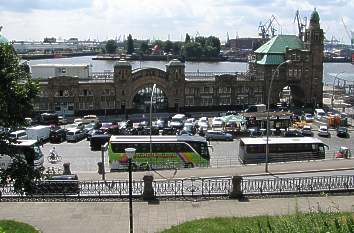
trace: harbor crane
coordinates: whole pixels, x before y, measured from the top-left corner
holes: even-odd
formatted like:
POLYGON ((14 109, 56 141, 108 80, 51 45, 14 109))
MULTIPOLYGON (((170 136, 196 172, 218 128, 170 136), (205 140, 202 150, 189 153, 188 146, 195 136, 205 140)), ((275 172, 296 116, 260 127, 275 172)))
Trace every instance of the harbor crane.
POLYGON ((347 35, 350 40, 351 45, 352 49, 354 45, 354 31, 350 31, 347 26, 343 18, 343 16, 341 19, 345 29, 347 35))
POLYGON ((299 10, 297 10, 295 14, 294 21, 294 23, 297 22, 298 28, 298 36, 303 42, 304 36, 304 32, 306 28, 307 22, 307 17, 304 17, 304 24, 301 18, 299 10))
POLYGON ((265 24, 264 24, 261 22, 260 21, 259 30, 260 30, 259 34, 262 38, 263 39, 269 39, 270 37, 274 37, 277 30, 274 26, 274 22, 275 22, 279 25, 280 25, 275 16, 273 14, 270 19, 267 20, 265 24))

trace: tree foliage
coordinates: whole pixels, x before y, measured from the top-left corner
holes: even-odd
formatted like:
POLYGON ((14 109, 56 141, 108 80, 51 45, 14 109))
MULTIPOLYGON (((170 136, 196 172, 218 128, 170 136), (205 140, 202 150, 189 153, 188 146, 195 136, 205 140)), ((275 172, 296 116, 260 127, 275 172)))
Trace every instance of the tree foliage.
MULTIPOLYGON (((12 46, 8 44, 0 44, 0 126, 7 128, 14 129, 25 124, 25 117, 28 116, 33 108, 32 101, 36 96, 38 92, 38 83, 33 82, 28 71, 28 67, 20 64, 19 60, 12 46)), ((8 142, 15 143, 14 140, 11 140, 8 133, 0 133, 0 154, 6 154, 13 158, 13 163, 7 170, 0 172, 0 182, 2 185, 13 180, 15 189, 20 192, 24 189, 28 189, 32 180, 39 177, 38 173, 34 171, 32 166, 26 162, 24 158, 15 154, 10 148, 8 142)))
POLYGON ((134 42, 132 38, 132 36, 130 33, 127 38, 127 54, 132 54, 134 51, 134 42))
POLYGON ((143 54, 148 54, 149 52, 149 47, 147 43, 146 42, 142 42, 140 46, 140 52, 143 54))
MULTIPOLYGON (((183 51, 183 55, 188 58, 192 58, 211 57, 218 57, 220 52, 221 46, 221 44, 219 38, 212 36, 207 37, 197 36, 194 41, 189 38, 188 40, 184 45, 183 51)), ((187 41, 187 37, 186 40, 187 41)))
POLYGON ((189 34, 187 33, 186 32, 185 43, 190 43, 191 42, 191 38, 189 34))
POLYGON ((105 47, 106 52, 110 54, 114 54, 116 52, 118 45, 116 41, 114 40, 108 40, 105 47))

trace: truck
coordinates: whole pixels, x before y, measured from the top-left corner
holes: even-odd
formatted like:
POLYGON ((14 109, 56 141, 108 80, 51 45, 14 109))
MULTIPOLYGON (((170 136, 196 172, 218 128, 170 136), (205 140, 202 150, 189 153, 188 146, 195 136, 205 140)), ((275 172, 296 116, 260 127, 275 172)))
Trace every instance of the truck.
POLYGON ((26 129, 26 132, 29 140, 36 140, 40 142, 42 142, 48 140, 50 135, 50 126, 40 125, 36 126, 30 127, 26 129))
POLYGON ((246 112, 265 112, 266 110, 266 105, 264 104, 256 104, 258 105, 253 105, 249 106, 249 108, 244 111, 246 112))

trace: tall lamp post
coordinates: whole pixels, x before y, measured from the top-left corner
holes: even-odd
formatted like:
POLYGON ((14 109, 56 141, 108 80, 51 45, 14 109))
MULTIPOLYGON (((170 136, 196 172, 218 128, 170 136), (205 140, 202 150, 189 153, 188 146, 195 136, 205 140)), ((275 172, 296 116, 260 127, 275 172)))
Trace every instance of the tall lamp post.
POLYGON ((341 75, 345 73, 343 72, 339 72, 341 73, 337 73, 335 76, 333 81, 332 92, 331 105, 333 111, 334 108, 334 100, 335 86, 335 82, 339 75, 341 75))
POLYGON ((279 70, 282 65, 291 63, 291 60, 286 60, 277 66, 275 71, 273 72, 269 86, 267 97, 267 120, 266 139, 266 145, 265 164, 265 172, 268 172, 268 167, 269 149, 269 138, 270 118, 269 114, 270 106, 270 97, 273 81, 275 77, 279 75, 279 70))
POLYGON ((150 102, 150 114, 149 119, 150 117, 150 155, 152 152, 152 105, 154 93, 156 88, 156 84, 154 84, 152 90, 152 92, 150 102))
POLYGON ((132 197, 132 159, 135 154, 136 150, 135 148, 127 148, 126 147, 125 152, 128 158, 128 162, 129 180, 129 215, 130 231, 128 232, 133 233, 133 214, 132 197))

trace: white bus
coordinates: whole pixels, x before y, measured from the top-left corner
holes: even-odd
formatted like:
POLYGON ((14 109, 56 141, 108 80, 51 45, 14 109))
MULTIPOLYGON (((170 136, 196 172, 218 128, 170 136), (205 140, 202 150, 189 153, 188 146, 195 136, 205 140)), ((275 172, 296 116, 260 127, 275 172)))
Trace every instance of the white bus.
POLYGON ((10 154, 19 155, 23 157, 27 163, 34 167, 34 169, 43 169, 44 157, 37 140, 17 140, 17 141, 13 143, 9 146, 8 147, 7 142, 0 142, 0 143, 4 143, 0 146, 0 170, 4 170, 8 168, 12 163, 12 157, 8 155, 10 154))
MULTIPOLYGON (((290 161, 313 160, 325 159, 325 146, 328 150, 328 146, 324 144, 321 140, 311 137, 300 137, 290 138, 270 137, 268 142, 269 148, 268 162, 285 162, 290 161)), ((266 161, 266 136, 261 138, 241 138, 239 146, 239 158, 242 164, 249 164, 262 163, 266 161)))

